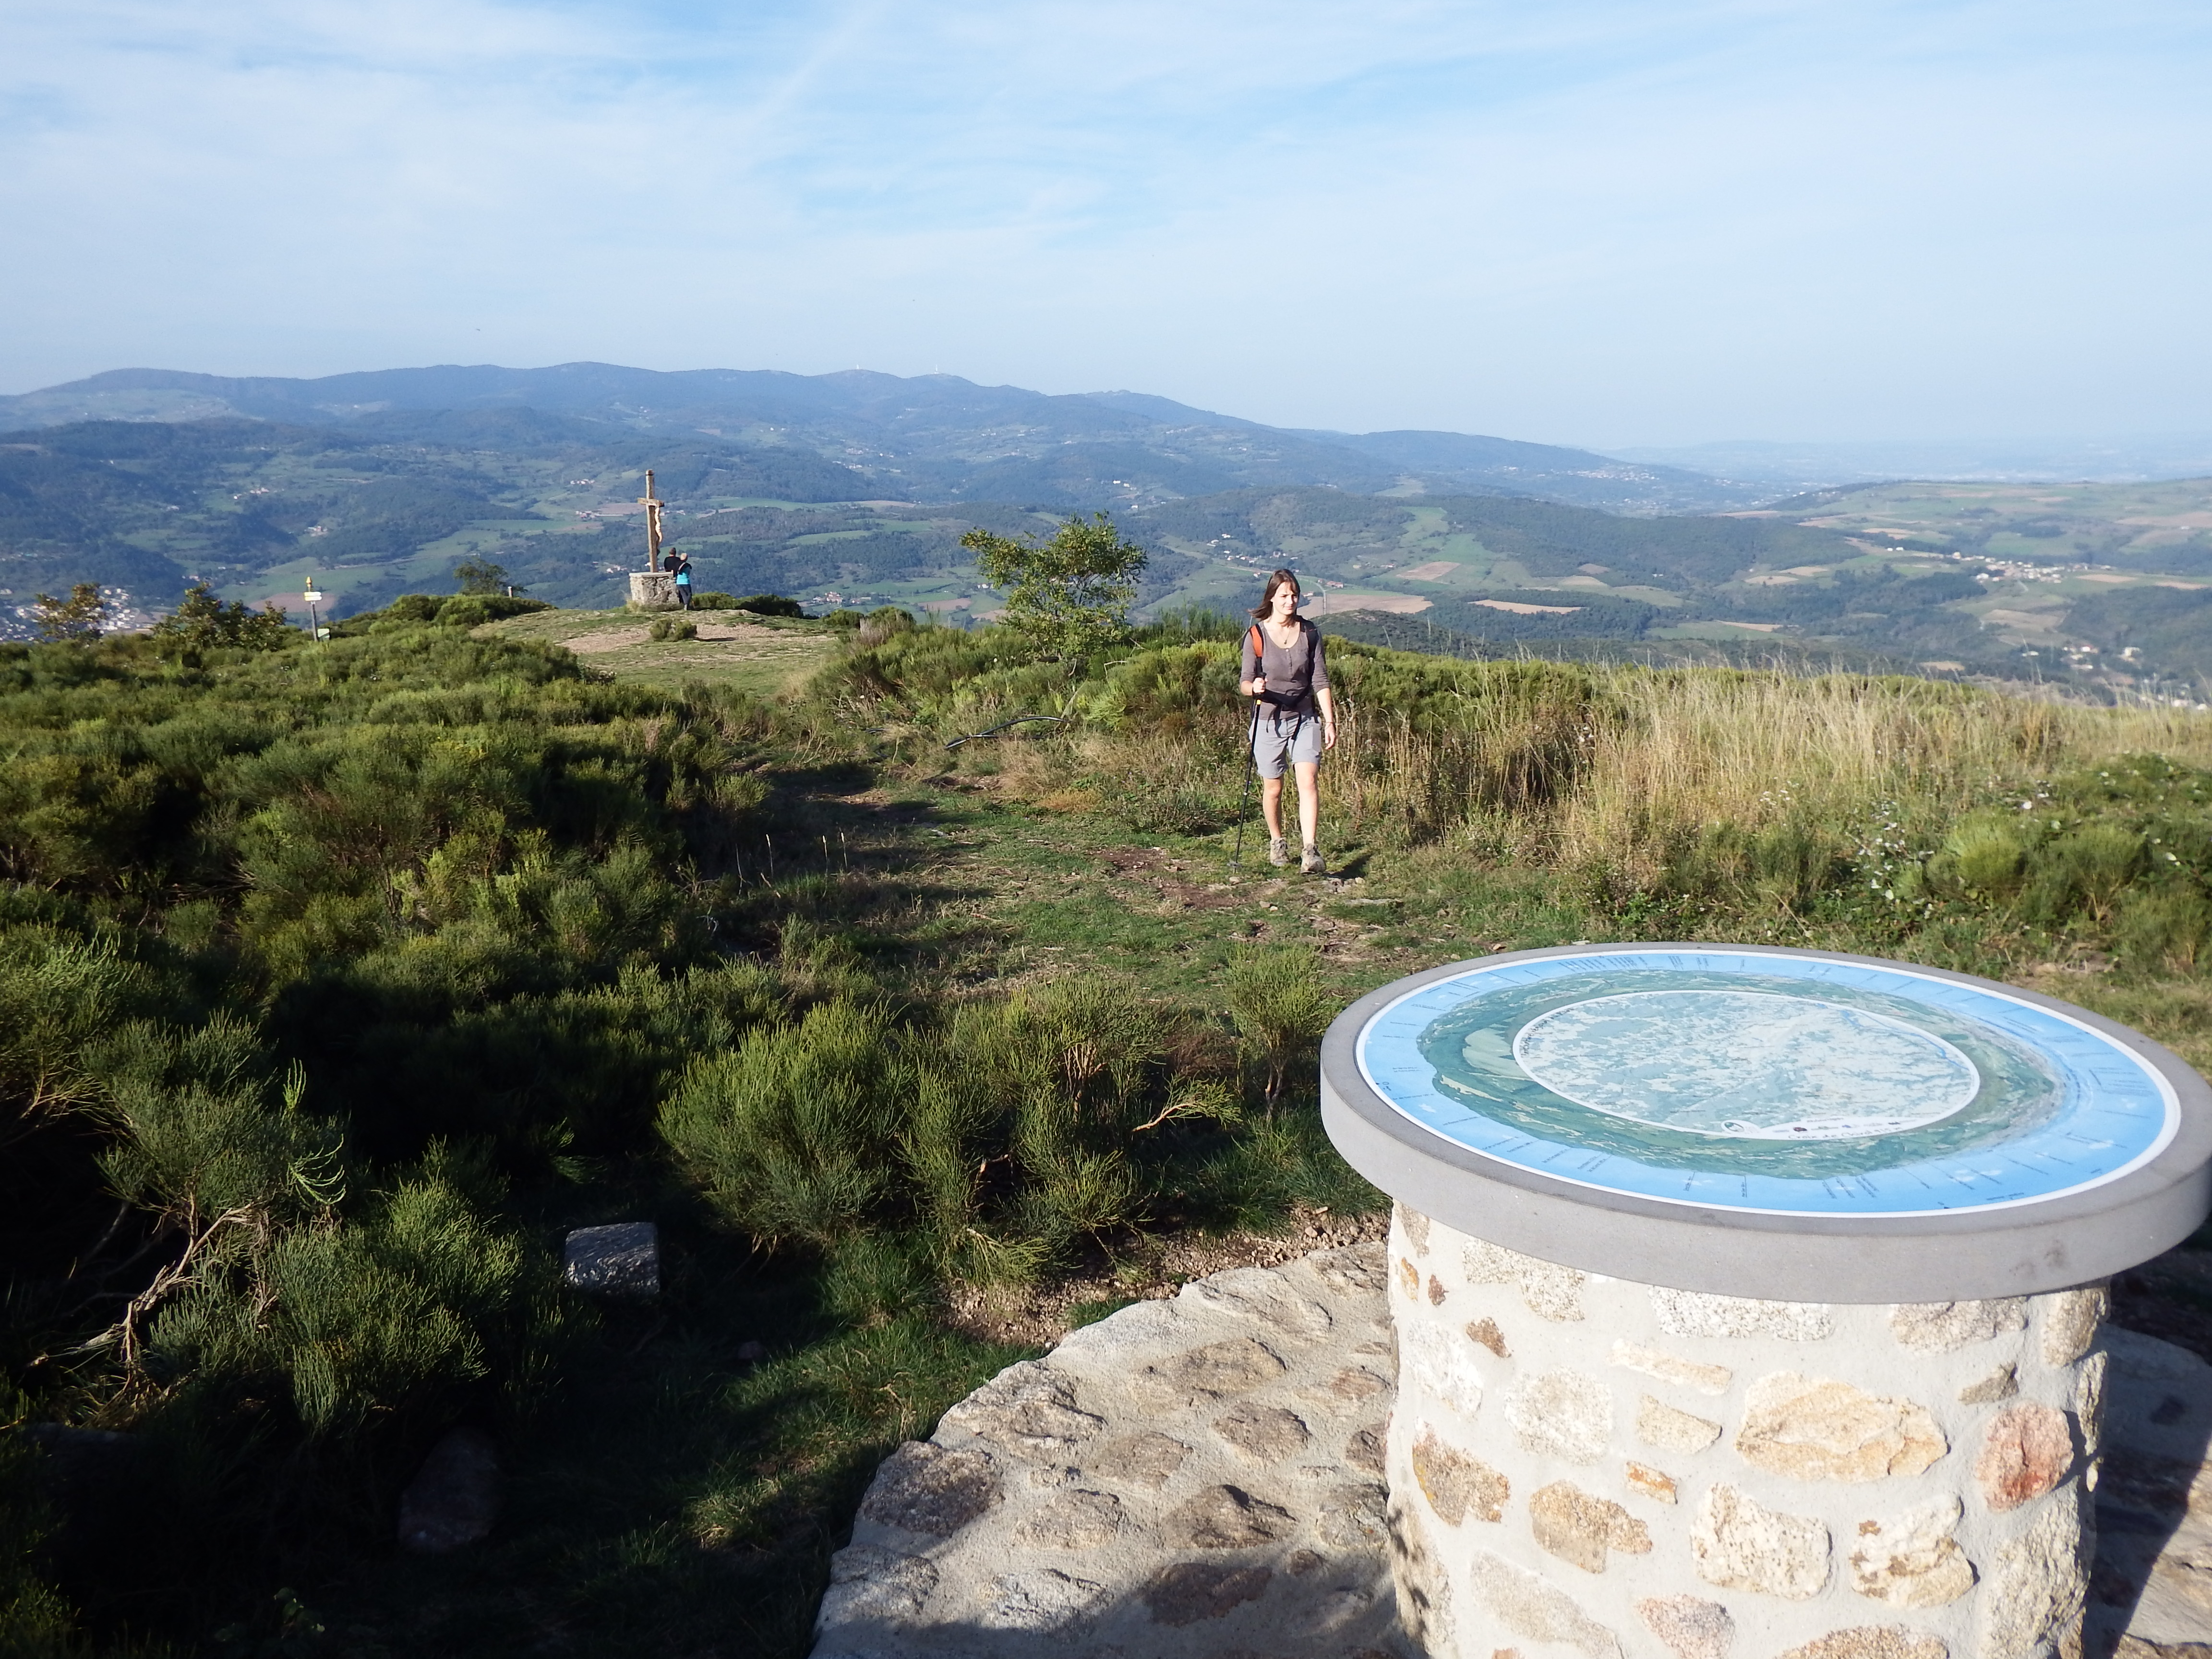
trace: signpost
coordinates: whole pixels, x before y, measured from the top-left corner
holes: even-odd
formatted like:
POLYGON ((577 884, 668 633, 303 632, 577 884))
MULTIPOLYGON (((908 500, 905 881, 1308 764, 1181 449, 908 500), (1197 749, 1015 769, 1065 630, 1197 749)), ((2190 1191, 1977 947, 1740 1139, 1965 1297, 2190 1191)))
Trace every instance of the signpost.
POLYGON ((317 607, 325 599, 324 593, 318 588, 312 575, 307 579, 303 598, 309 610, 311 637, 319 641, 328 638, 328 630, 319 625, 317 607))

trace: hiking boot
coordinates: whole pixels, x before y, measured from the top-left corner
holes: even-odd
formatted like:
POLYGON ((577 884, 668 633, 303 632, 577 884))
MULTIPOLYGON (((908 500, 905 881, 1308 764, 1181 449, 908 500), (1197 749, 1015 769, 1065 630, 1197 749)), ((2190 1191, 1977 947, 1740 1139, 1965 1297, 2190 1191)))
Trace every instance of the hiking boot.
POLYGON ((1268 848, 1268 861, 1275 866, 1287 866, 1291 862, 1287 851, 1285 838, 1280 836, 1270 837, 1268 848))
POLYGON ((1326 866, 1316 846, 1309 842, 1304 847, 1300 860, 1300 868, 1303 872, 1320 875, 1326 874, 1326 866))

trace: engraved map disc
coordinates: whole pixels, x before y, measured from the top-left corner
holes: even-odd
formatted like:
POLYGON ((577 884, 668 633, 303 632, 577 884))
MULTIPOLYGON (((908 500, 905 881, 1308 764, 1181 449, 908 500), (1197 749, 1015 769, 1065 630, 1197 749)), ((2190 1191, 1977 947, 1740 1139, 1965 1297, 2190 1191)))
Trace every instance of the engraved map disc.
POLYGON ((2159 1069, 2097 1024, 1996 985, 1875 960, 1711 946, 1653 946, 1534 952, 1431 975, 1363 1018, 1354 1048, 1359 1075, 1390 1112, 1455 1146, 1552 1179, 1670 1203, 1771 1214, 1923 1216, 2030 1204, 2113 1182, 2154 1158, 2177 1132, 2179 1097, 2159 1069))
POLYGON ((1836 1139, 1893 1133, 1941 1120, 1969 1105, 1981 1088, 1981 1075, 1967 1055, 1942 1037, 1882 1014, 1819 999, 1764 992, 1679 990, 1637 992, 1567 1004, 1532 1018, 1513 1036, 1513 1058, 1531 1079, 1567 1100, 1617 1117, 1703 1135, 1744 1139, 1836 1139))

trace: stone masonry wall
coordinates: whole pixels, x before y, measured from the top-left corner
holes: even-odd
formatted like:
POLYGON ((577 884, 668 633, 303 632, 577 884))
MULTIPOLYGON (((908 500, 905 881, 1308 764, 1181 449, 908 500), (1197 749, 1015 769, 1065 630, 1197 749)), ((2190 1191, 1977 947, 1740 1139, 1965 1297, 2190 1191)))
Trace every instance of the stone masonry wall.
POLYGON ((1391 1307, 1400 1343, 1400 1395, 1386 1442, 1393 1564, 1403 1626, 1436 1659, 1544 1659, 1569 1652, 1604 1659, 2079 1659, 2106 1356, 2098 1340, 2106 1292, 2096 1287, 2002 1300, 1878 1306, 1765 1302, 1676 1291, 1583 1273, 1500 1249, 1400 1208, 1390 1237, 1391 1307))
POLYGON ((1392 1347, 1381 1244, 1320 1251, 1278 1268, 1233 1269, 1186 1285, 1172 1301, 1146 1301, 1070 1334, 1046 1358, 1013 1365, 945 1414, 928 1440, 904 1444, 884 1462, 863 1501, 820 1609, 817 1659, 1402 1659, 1384 1563, 1383 1441, 1392 1390, 1392 1347))

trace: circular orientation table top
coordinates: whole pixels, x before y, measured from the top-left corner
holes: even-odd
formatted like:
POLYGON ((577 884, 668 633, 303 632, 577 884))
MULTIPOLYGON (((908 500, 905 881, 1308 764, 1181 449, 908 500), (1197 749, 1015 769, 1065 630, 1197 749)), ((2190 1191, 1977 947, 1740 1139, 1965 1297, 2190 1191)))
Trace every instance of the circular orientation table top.
POLYGON ((1360 1173, 1413 1207, 1489 1242, 1586 1271, 1686 1290, 1782 1300, 1849 1302, 1948 1301, 2061 1290, 2134 1266, 2188 1237, 2212 1208, 2212 1090, 2175 1054, 2124 1027, 2069 1005, 1979 978, 1875 958, 1748 945, 1661 945, 1559 947, 1451 964, 1402 979, 1364 998, 1333 1024, 1321 1054, 1324 1121, 1339 1149, 1360 1173))

